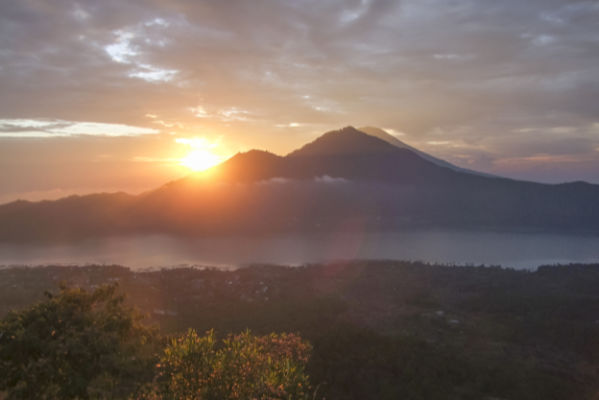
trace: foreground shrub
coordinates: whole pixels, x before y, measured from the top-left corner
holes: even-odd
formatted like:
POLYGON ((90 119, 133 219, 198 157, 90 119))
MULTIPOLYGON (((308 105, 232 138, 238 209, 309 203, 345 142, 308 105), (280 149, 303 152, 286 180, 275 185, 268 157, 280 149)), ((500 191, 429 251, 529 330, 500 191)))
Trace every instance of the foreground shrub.
POLYGON ((124 398, 135 395, 144 382, 151 381, 156 357, 156 336, 153 331, 140 324, 141 317, 125 305, 123 297, 116 294, 116 286, 103 286, 92 292, 76 288, 62 287, 58 295, 46 294, 47 300, 22 311, 9 313, 0 323, 0 390, 4 390, 8 399, 53 399, 124 398))
POLYGON ((248 331, 238 335, 230 335, 222 341, 217 340, 213 331, 208 331, 205 336, 200 336, 193 330, 189 330, 186 335, 172 340, 165 350, 159 364, 154 397, 162 399, 200 399, 204 400, 253 399, 307 399, 311 390, 305 368, 312 347, 297 335, 289 334, 271 334, 267 336, 254 336, 248 331))

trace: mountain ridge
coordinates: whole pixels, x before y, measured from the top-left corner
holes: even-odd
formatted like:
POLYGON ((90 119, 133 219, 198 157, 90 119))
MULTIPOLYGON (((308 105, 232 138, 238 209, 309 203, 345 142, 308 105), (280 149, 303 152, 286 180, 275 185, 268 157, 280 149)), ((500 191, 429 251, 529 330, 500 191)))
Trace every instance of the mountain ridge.
POLYGON ((357 154, 388 152, 392 151, 388 143, 375 137, 366 134, 351 126, 347 126, 338 130, 329 131, 320 136, 289 154, 285 157, 318 156, 348 154, 357 154))
POLYGON ((419 228, 501 229, 599 232, 599 185, 577 182, 553 185, 473 174, 437 165, 411 150, 399 147, 350 126, 336 131, 330 131, 285 156, 258 150, 240 153, 206 172, 193 174, 139 195, 115 194, 98 194, 40 202, 16 202, 0 205, 0 242, 69 241, 102 236, 135 234, 218 235, 275 234, 286 232, 342 231, 349 221, 360 221, 361 229, 376 231, 419 228))
POLYGON ((358 128, 358 130, 363 132, 369 135, 377 137, 387 142, 400 148, 404 148, 414 152, 426 160, 431 162, 439 166, 445 167, 460 172, 464 172, 477 175, 489 177, 499 177, 499 176, 469 169, 457 166, 453 164, 424 152, 400 140, 382 129, 374 127, 367 126, 358 128))

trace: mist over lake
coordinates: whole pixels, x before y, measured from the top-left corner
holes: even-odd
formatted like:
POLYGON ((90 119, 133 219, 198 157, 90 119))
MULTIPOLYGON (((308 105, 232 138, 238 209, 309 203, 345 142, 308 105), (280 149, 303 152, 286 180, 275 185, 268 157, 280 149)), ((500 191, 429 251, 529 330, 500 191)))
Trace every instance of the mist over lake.
POLYGON ((288 234, 272 236, 199 238, 186 238, 164 235, 128 236, 88 240, 67 244, 0 244, 0 265, 40 265, 59 264, 74 265, 97 264, 118 264, 137 269, 189 265, 227 267, 237 267, 255 263, 293 265, 340 260, 371 259, 391 259, 410 260, 446 264, 500 265, 517 269, 533 269, 544 264, 588 263, 599 262, 599 237, 595 235, 574 235, 543 233, 488 232, 437 230, 424 230, 405 232, 369 233, 288 234))

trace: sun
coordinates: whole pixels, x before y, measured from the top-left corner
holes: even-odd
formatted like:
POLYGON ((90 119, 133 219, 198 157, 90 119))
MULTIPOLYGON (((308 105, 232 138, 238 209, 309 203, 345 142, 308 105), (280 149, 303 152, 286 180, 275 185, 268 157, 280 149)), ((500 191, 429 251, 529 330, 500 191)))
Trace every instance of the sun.
POLYGON ((221 157, 205 149, 193 149, 184 157, 180 160, 180 164, 186 167, 195 172, 203 171, 212 167, 220 163, 221 161, 221 157))
POLYGON ((179 160, 179 164, 194 172, 200 172, 215 166, 220 163, 225 159, 220 148, 220 138, 213 140, 203 137, 194 137, 190 138, 176 138, 175 142, 186 146, 189 148, 189 152, 181 158, 179 160))

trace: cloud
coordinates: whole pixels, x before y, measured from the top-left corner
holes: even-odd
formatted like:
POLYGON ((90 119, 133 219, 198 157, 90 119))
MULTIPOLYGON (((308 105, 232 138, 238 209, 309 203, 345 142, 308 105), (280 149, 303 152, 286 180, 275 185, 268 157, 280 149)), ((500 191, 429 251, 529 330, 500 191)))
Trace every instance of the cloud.
POLYGON ((115 137, 120 136, 135 136, 153 134, 158 134, 160 131, 156 129, 120 124, 101 123, 93 122, 81 122, 57 120, 15 119, 0 119, 0 138, 13 137, 21 138, 30 137, 58 137, 86 135, 115 137))
MULTIPOLYGON (((326 175, 316 177, 312 180, 316 183, 321 184, 344 184, 352 182, 344 178, 338 177, 333 177, 326 175)), ((297 180, 281 177, 274 177, 269 179, 258 182, 258 184, 267 185, 275 185, 288 184, 294 182, 299 183, 303 181, 297 180)))
POLYGON ((257 182, 257 184, 264 185, 276 185, 287 184, 291 182, 292 182, 292 180, 287 178, 281 177, 275 177, 257 182))
POLYGON ((328 175, 324 175, 319 177, 314 178, 315 183, 334 184, 342 184, 349 183, 350 181, 344 178, 338 177, 332 177, 328 175))
POLYGON ((450 61, 464 61, 472 59, 474 56, 470 54, 466 54, 444 53, 435 53, 437 54, 433 54, 433 58, 437 60, 450 61))
POLYGON ((278 128, 297 128, 302 126, 303 124, 296 122, 289 122, 291 123, 283 124, 276 124, 275 126, 278 128))
POLYGON ((405 132, 399 131, 395 129, 391 128, 384 128, 382 129, 393 136, 398 137, 404 136, 406 135, 405 132))
MULTIPOLYGON (((146 126, 150 114, 156 115, 154 126, 190 135, 199 130, 229 133, 227 139, 244 147, 266 147, 282 155, 322 132, 349 124, 383 126, 405 134, 401 138, 417 148, 431 142, 472 143, 477 146, 468 149, 468 159, 506 158, 523 136, 531 143, 555 142, 563 144, 582 135, 599 113, 599 87, 596 68, 599 63, 597 46, 599 7, 595 2, 579 0, 481 1, 401 0, 264 1, 257 3, 238 0, 224 1, 128 1, 58 0, 50 6, 43 0, 1 2, 0 11, 0 117, 6 120, 43 118, 54 121, 102 121, 129 127, 146 126), (554 127, 572 127, 571 131, 555 132, 554 127), (289 123, 300 125, 288 130, 289 123)), ((445 152, 443 146, 432 146, 450 158, 464 152, 445 152)), ((482 162, 469 168, 489 166, 482 162)))
POLYGON ((217 140, 211 140, 205 137, 192 137, 190 138, 176 138, 175 141, 177 143, 186 145, 192 148, 210 149, 214 149, 220 146, 220 142, 222 138, 218 138, 217 140))
POLYGON ((251 112, 247 110, 241 109, 237 107, 232 107, 221 109, 215 110, 212 112, 207 111, 204 106, 197 106, 193 107, 189 107, 189 111, 197 118, 208 119, 214 119, 227 122, 236 121, 246 121, 251 118, 251 112))
POLYGON ((142 46, 134 44, 136 39, 142 38, 145 45, 150 47, 155 46, 160 47, 164 47, 168 44, 168 40, 162 37, 153 38, 147 30, 148 28, 155 27, 165 28, 169 26, 168 22, 161 18, 154 18, 154 19, 138 25, 128 30, 122 30, 120 29, 113 31, 115 38, 114 42, 104 46, 104 50, 114 62, 132 66, 126 75, 135 78, 139 78, 149 82, 167 82, 172 80, 179 71, 175 69, 167 69, 143 62, 142 46))

